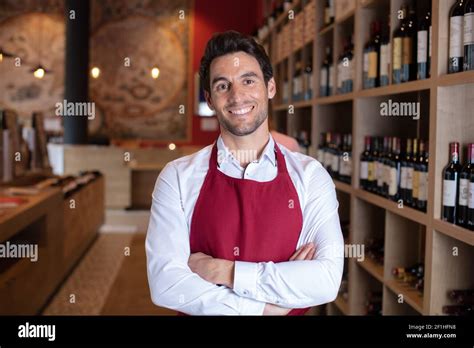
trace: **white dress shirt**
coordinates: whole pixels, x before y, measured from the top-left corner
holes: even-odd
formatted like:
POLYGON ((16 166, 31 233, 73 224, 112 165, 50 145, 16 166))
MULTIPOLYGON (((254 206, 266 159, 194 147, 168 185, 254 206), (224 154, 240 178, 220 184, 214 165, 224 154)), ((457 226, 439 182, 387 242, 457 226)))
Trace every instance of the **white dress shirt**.
MULTIPOLYGON (((278 144, 285 158, 289 175, 297 191, 303 216, 303 224, 297 247, 310 242, 316 245, 315 259, 309 261, 267 262, 256 263, 236 261, 234 273, 234 289, 212 284, 191 271, 188 265, 190 250, 189 240, 191 220, 196 201, 208 170, 212 144, 195 153, 175 160, 167 164, 158 177, 152 196, 151 216, 146 239, 147 269, 152 301, 157 305, 193 315, 262 315, 266 302, 289 308, 303 308, 322 304, 333 301, 337 295, 343 271, 344 246, 338 214, 338 205, 333 180, 318 161, 311 157, 291 151, 278 144)), ((252 162, 244 169, 225 146, 221 137, 217 139, 219 170, 228 176, 261 182, 273 180, 277 174, 276 158, 274 150, 274 141, 271 135, 260 159, 252 162)))

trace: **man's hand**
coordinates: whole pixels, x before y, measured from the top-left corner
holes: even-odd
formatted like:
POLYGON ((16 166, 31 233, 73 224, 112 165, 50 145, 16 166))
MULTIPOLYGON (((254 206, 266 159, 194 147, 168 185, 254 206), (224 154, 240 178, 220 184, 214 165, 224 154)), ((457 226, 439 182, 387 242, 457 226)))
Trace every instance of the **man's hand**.
MULTIPOLYGON (((289 261, 312 260, 315 254, 315 247, 313 243, 309 243, 302 246, 290 257, 289 261)), ((290 309, 281 307, 268 303, 266 303, 264 310, 263 315, 281 315, 283 316, 288 314, 292 310, 290 309)))
POLYGON ((218 285, 224 285, 229 288, 233 289, 234 269, 234 262, 222 259, 217 259, 203 253, 199 252, 190 255, 188 262, 188 264, 191 270, 205 280, 218 285))

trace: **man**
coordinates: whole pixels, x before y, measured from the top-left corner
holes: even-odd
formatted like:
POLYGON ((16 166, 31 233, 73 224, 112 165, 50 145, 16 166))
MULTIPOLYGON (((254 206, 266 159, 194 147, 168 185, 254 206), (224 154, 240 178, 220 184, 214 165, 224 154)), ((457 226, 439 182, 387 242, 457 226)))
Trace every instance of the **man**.
POLYGON ((271 64, 263 48, 252 39, 233 31, 216 34, 208 43, 201 61, 200 76, 209 107, 216 112, 221 132, 216 142, 194 154, 168 163, 159 176, 155 185, 146 245, 148 276, 152 300, 157 305, 193 315, 302 315, 309 307, 333 301, 337 296, 343 269, 343 243, 338 214, 338 205, 333 182, 321 164, 311 157, 290 151, 281 145, 277 145, 269 134, 268 119, 268 99, 275 97, 276 89, 271 64))

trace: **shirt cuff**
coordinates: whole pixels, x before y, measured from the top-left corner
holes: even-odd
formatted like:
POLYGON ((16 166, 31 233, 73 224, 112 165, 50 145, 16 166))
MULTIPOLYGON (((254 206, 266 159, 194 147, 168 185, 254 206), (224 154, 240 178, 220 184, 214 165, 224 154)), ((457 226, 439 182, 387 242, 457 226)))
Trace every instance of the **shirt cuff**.
POLYGON ((243 297, 252 298, 256 298, 257 288, 257 284, 258 264, 251 262, 235 261, 234 270, 234 280, 233 289, 235 293, 243 297))
POLYGON ((263 315, 264 310, 266 303, 243 297, 240 297, 239 304, 240 311, 240 315, 263 315))

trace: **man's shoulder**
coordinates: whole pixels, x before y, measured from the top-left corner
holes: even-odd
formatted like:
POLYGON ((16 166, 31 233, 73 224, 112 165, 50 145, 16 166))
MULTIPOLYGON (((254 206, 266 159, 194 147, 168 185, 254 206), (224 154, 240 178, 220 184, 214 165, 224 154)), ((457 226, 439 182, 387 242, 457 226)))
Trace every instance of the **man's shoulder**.
POLYGON ((168 170, 174 169, 178 172, 189 171, 187 170, 193 169, 197 167, 202 167, 204 163, 207 165, 209 159, 213 144, 206 146, 198 151, 188 155, 180 157, 169 162, 168 162, 163 171, 168 170))

